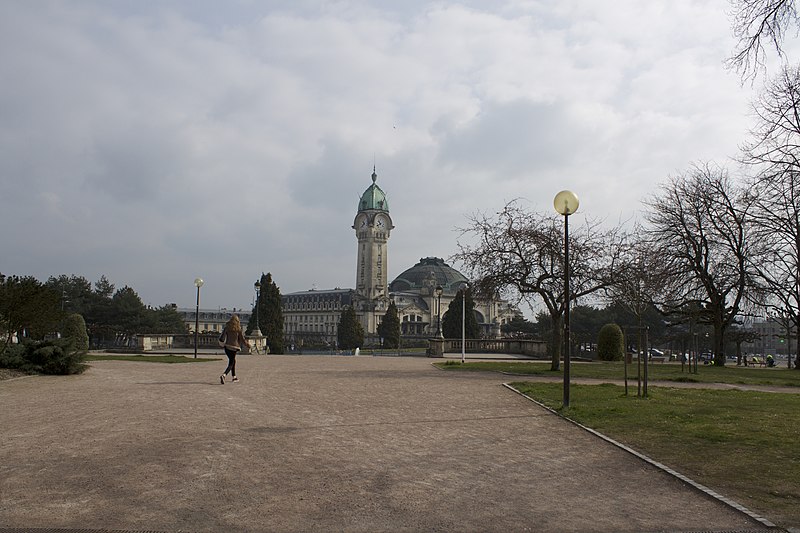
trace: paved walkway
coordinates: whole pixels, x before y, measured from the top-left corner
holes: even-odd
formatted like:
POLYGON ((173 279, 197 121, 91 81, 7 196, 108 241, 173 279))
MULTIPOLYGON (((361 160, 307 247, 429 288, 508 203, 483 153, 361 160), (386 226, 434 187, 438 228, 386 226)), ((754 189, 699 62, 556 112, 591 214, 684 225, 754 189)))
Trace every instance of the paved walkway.
POLYGON ((223 362, 165 365, 115 361, 97 362, 83 375, 61 377, 36 376, 0 382, 0 528, 21 528, 222 532, 253 531, 559 531, 756 531, 766 527, 548 412, 502 386, 498 374, 441 372, 425 358, 303 356, 241 356, 238 366, 241 383, 218 384, 223 362))

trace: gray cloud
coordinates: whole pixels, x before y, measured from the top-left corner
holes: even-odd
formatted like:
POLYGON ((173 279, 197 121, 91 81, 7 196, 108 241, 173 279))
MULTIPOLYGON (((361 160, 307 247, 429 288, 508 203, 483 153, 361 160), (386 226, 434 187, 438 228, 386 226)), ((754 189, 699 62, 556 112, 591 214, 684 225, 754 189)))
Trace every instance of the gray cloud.
POLYGON ((451 255, 465 213, 494 209, 516 196, 527 197, 535 208, 550 209, 552 194, 567 186, 580 192, 584 212, 613 217, 636 209, 639 199, 669 174, 696 159, 722 159, 732 154, 746 129, 746 104, 750 92, 721 68, 729 41, 725 0, 682 2, 622 0, 611 5, 592 2, 458 2, 318 1, 226 2, 171 0, 159 4, 85 0, 68 4, 7 2, 0 5, 0 183, 5 205, 0 211, 0 248, 0 272, 46 276, 72 272, 94 280, 103 274, 119 285, 131 284, 149 304, 192 303, 194 276, 204 276, 203 301, 208 306, 244 306, 252 299, 252 283, 262 271, 271 271, 284 291, 354 284, 355 240, 351 227, 359 195, 370 184, 373 156, 396 223, 390 251, 390 276, 396 275, 425 255, 451 255))

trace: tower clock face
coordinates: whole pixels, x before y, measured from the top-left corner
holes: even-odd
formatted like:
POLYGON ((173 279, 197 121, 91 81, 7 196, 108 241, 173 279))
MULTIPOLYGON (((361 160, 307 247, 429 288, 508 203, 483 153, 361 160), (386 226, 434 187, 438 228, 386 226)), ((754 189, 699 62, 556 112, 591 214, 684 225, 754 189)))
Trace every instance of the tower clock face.
POLYGON ((367 217, 363 215, 360 215, 356 220, 355 227, 358 229, 362 229, 366 227, 367 225, 367 217))
POLYGON ((386 223, 385 218, 379 216, 376 222, 376 227, 382 229, 383 229, 386 227, 386 223))

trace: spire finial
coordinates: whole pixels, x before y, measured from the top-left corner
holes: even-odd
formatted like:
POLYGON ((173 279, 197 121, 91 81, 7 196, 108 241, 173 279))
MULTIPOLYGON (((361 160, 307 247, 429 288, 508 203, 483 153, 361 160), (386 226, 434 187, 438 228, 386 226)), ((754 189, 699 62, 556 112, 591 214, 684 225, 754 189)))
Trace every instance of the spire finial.
POLYGON ((372 178, 373 183, 375 183, 377 179, 376 168, 375 163, 373 167, 373 172, 371 176, 372 178))

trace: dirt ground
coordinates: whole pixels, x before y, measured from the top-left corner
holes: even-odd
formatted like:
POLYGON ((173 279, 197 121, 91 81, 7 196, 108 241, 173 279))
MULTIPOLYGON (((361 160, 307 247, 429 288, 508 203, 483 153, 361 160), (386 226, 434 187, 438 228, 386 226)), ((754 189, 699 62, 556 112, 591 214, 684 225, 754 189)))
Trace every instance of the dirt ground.
POLYGON ((87 373, 73 376, 37 376, 0 381, 0 532, 5 528, 45 528, 176 532, 435 531, 639 532, 654 531, 769 531, 764 524, 565 421, 502 386, 503 377, 498 374, 441 372, 422 357, 241 356, 237 367, 240 383, 218 383, 225 362, 168 365, 115 361, 92 362, 87 373))

